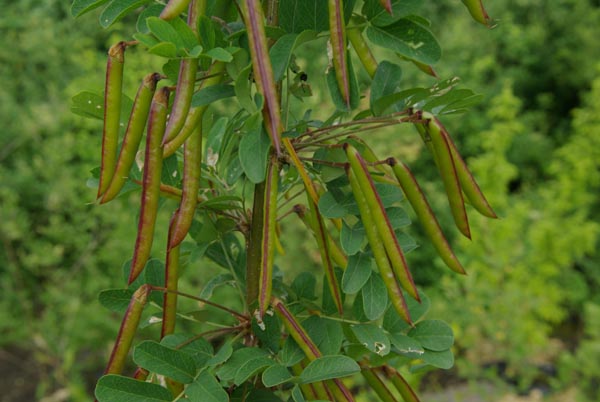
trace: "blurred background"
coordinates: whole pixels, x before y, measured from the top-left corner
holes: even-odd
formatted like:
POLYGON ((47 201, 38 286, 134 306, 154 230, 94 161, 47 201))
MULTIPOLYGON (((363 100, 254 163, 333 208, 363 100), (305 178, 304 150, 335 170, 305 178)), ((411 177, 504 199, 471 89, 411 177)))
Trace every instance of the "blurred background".
MULTIPOLYGON (((599 0, 488 0, 488 13, 500 23, 491 32, 472 21, 460 1, 425 1, 425 6, 445 55, 435 69, 442 79, 458 75, 465 86, 485 95, 485 100, 468 113, 443 119, 501 219, 496 221, 472 218, 473 243, 454 238, 454 247, 470 275, 458 278, 444 268, 427 242, 409 256, 417 281, 433 301, 429 318, 441 318, 452 324, 456 339, 456 365, 449 371, 436 370, 412 380, 419 383, 423 401, 600 401, 600 260, 598 252, 600 223, 600 6, 599 0)), ((8 402, 40 400, 44 402, 87 401, 106 360, 121 318, 103 309, 97 301, 97 294, 104 289, 122 286, 120 266, 130 256, 135 233, 134 199, 124 198, 106 207, 93 206, 95 190, 86 186, 91 170, 99 164, 101 123, 71 114, 70 97, 83 90, 102 91, 107 47, 134 32, 135 18, 123 20, 107 31, 100 29, 95 12, 74 21, 69 14, 70 1, 46 0, 21 0, 17 2, 1 1, 0 26, 0 244, 0 400, 8 402)), ((444 200, 431 160, 422 149, 416 134, 381 133, 375 146, 384 154, 402 157, 420 177, 436 210, 443 210, 444 200)), ((127 67, 131 71, 153 72, 155 61, 133 56, 127 67)), ((404 85, 435 82, 406 65, 404 85)), ((126 92, 133 96, 139 77, 133 74, 125 81, 126 92)), ((305 253, 301 242, 289 242, 291 255, 305 253)), ((442 215, 442 226, 449 227, 451 217, 442 215)), ((417 239, 419 227, 410 227, 417 239)), ((288 236, 302 236, 291 229, 288 236)))

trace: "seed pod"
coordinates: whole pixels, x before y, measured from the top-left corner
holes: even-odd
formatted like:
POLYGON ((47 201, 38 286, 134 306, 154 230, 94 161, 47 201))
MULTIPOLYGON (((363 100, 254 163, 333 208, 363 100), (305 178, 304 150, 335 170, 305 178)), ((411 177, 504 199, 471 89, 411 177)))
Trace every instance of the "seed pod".
POLYGON ((392 0, 380 0, 380 4, 381 4, 383 8, 385 8, 388 13, 392 15, 393 14, 392 7, 392 0))
POLYGON ((352 46, 363 66, 371 78, 373 78, 376 72, 378 64, 372 53, 361 32, 358 28, 346 29, 347 36, 352 46))
POLYGON ((490 28, 494 28, 494 21, 490 18, 485 9, 483 5, 482 0, 462 0, 474 20, 490 28))
POLYGON ((268 47, 264 24, 264 15, 261 4, 259 0, 245 0, 242 4, 243 15, 247 31, 250 51, 255 79, 258 91, 263 95, 265 102, 265 109, 263 110, 265 125, 270 137, 277 156, 281 155, 281 134, 283 130, 276 84, 268 51, 268 47))
POLYGON ((151 73, 145 77, 137 92, 128 124, 116 165, 115 171, 106 190, 102 196, 100 203, 105 203, 115 198, 123 187, 130 170, 134 162, 136 153, 139 146, 149 113, 151 101, 156 89, 156 85, 161 76, 157 73, 151 73))
POLYGON ((391 157, 388 161, 407 199, 411 205, 431 242, 446 265, 457 273, 466 274, 464 269, 455 255, 446 239, 438 222, 423 192, 415 178, 408 167, 404 163, 399 163, 391 157))
POLYGON ((400 284, 393 271, 385 249, 373 218, 370 208, 358 182, 353 172, 348 165, 346 171, 352 190, 355 199, 358 206, 369 244, 382 278, 387 288, 389 297, 396 311, 407 323, 411 323, 410 314, 403 295, 400 284))
POLYGON ((407 382, 400 373, 389 365, 385 365, 377 369, 384 374, 387 378, 391 379, 392 383, 397 390, 400 394, 405 402, 420 402, 418 397, 407 382))
POLYGON ((161 13, 160 18, 167 20, 173 19, 180 15, 186 8, 190 2, 190 0, 169 0, 169 1, 161 13))
MULTIPOLYGON (((282 320, 285 327, 290 335, 302 350, 309 361, 313 361, 322 356, 321 352, 317 346, 291 312, 285 306, 282 301, 274 297, 271 303, 275 310, 282 320)), ((345 385, 339 379, 324 381, 325 389, 328 389, 327 394, 334 397, 329 400, 342 401, 354 401, 352 395, 345 385)))
POLYGON ((179 273, 179 263, 180 249, 178 245, 171 248, 172 239, 178 215, 176 211, 171 218, 169 226, 169 232, 167 244, 165 271, 165 287, 167 291, 163 293, 163 312, 161 334, 161 338, 173 333, 175 328, 177 307, 177 296, 179 273))
MULTIPOLYGON (((348 262, 347 257, 336 243, 327 231, 326 234, 329 246, 329 251, 331 259, 334 263, 342 269, 345 270, 348 262)), ((298 204, 293 207, 294 211, 302 221, 308 229, 314 232, 311 224, 308 219, 306 215, 306 208, 303 204, 298 204)))
POLYGON ((171 111, 162 143, 165 144, 173 139, 180 132, 183 127, 189 111, 194 90, 195 83, 198 64, 198 60, 194 58, 187 58, 181 60, 175 95, 171 111))
POLYGON ((350 83, 348 70, 347 57, 346 26, 345 28, 342 0, 328 0, 329 21, 330 39, 332 51, 333 66, 334 66, 336 78, 341 95, 348 108, 350 108, 350 83))
POLYGON ((322 354, 316 345, 309 336, 305 329, 301 325, 296 318, 285 306, 282 301, 274 297, 273 298, 271 303, 276 312, 280 317, 289 335, 295 340, 297 344, 302 350, 310 362, 322 356, 322 354))
POLYGON ((114 174, 116 162, 120 122, 124 60, 124 54, 127 43, 122 41, 114 45, 109 49, 106 73, 104 100, 104 122, 102 142, 102 149, 99 185, 97 197, 99 198, 107 189, 114 174))
POLYGON ((152 245, 160 191, 162 164, 163 159, 161 141, 165 129, 169 92, 167 88, 163 86, 154 96, 151 107, 147 133, 142 186, 141 207, 134 253, 128 283, 132 283, 142 271, 150 254, 152 245))
POLYGON ((455 223, 462 234, 468 238, 471 239, 470 229, 466 212, 462 191, 455 164, 450 147, 446 138, 442 133, 442 129, 434 118, 429 120, 425 127, 426 131, 431 140, 431 144, 444 186, 455 223))
POLYGON ((475 209, 481 214, 487 217, 495 219, 498 218, 488 202, 460 154, 455 144, 447 131, 438 119, 437 123, 440 128, 442 134, 446 139, 450 148, 455 166, 462 189, 468 200, 475 209))
MULTIPOLYGON (((199 107, 191 108, 188 114, 183 126, 178 134, 171 140, 164 145, 163 154, 165 158, 175 153, 179 148, 202 122, 202 118, 209 105, 205 105, 199 107)), ((207 73, 208 78, 201 80, 200 89, 218 84, 221 80, 225 66, 223 62, 214 62, 207 73)))
MULTIPOLYGON (((392 267, 394 277, 396 277, 406 291, 416 300, 420 300, 413 280, 404 256, 397 239, 382 202, 377 192, 373 181, 370 176, 366 163, 355 148, 346 143, 344 146, 352 172, 367 204, 369 211, 392 267)), ((367 222, 363 221, 366 228, 367 222)))
POLYGON ((173 232, 170 237, 169 248, 177 247, 183 241, 191 226, 197 205, 199 187, 201 172, 202 136, 202 126, 200 123, 194 132, 186 141, 184 145, 183 180, 182 181, 182 197, 180 205, 176 212, 173 232))
POLYGON ((107 367, 105 369, 104 374, 121 374, 124 368, 125 362, 139 324, 142 312, 147 301, 151 289, 150 285, 146 284, 136 290, 132 297, 122 321, 107 367))
POLYGON ((276 156, 271 158, 267 171, 263 209, 263 218, 260 263, 259 292, 258 300, 259 304, 259 316, 263 317, 271 299, 273 267, 274 248, 276 232, 277 212, 277 205, 279 170, 279 166, 276 156))
POLYGON ((375 392, 379 397, 382 402, 398 402, 387 386, 376 373, 373 369, 367 368, 363 368, 361 371, 362 376, 363 376, 369 385, 375 392))
POLYGON ((308 201, 310 205, 311 223, 311 227, 319 248, 322 264, 325 270, 325 274, 330 292, 339 314, 343 316, 343 308, 341 294, 341 290, 335 274, 334 265, 333 267, 330 251, 330 243, 323 219, 318 210, 318 206, 308 197, 308 201))

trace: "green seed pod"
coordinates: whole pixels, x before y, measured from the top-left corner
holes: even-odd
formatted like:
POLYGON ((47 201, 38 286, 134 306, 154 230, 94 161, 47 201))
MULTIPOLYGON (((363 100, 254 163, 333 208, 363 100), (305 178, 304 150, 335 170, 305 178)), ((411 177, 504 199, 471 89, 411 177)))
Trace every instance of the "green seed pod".
POLYGON ((263 95, 265 102, 265 108, 263 111, 265 127, 270 137, 277 156, 281 155, 281 135, 283 128, 280 112, 278 94, 268 50, 268 46, 264 23, 265 18, 260 0, 246 0, 242 2, 242 10, 248 37, 250 51, 254 75, 258 91, 263 95))
POLYGON ((359 208, 360 214, 370 247, 382 278, 387 288, 389 297, 395 310, 407 323, 412 324, 410 314, 399 282, 391 267, 389 259, 373 218, 371 211, 360 185, 353 172, 348 165, 346 171, 352 190, 354 197, 359 208))
MULTIPOLYGON (((419 300, 418 293, 407 264, 382 202, 377 192, 373 181, 370 176, 366 163, 355 148, 348 144, 345 144, 346 153, 354 177, 359 186, 365 200, 376 229, 383 245, 392 267, 394 277, 396 277, 406 291, 415 299, 419 300)), ((363 221, 366 228, 367 222, 363 221)))
POLYGON ((191 0, 169 0, 169 1, 161 13, 160 18, 167 20, 173 19, 177 17, 184 12, 191 0))
POLYGON ((275 245, 277 214, 277 205, 279 170, 279 165, 276 157, 272 157, 267 170, 264 201, 263 208, 263 232, 261 242, 260 265, 259 290, 258 300, 259 304, 259 317, 263 317, 268 307, 271 300, 273 265, 273 261, 275 245))
POLYGON ((136 290, 132 297, 122 321, 108 364, 103 374, 121 374, 125 365, 126 359, 138 327, 143 310, 148 298, 151 289, 150 285, 146 284, 136 290))
POLYGON ((151 73, 146 76, 139 88, 135 99, 123 142, 117 161, 115 171, 108 187, 102 196, 100 203, 105 203, 115 198, 118 194, 126 182, 127 177, 132 166, 135 160, 135 156, 140 143, 149 113, 151 101, 156 89, 156 85, 161 76, 157 73, 151 73))
POLYGON ((477 211, 484 216, 495 219, 498 217, 491 207, 462 157, 461 157, 455 144, 447 131, 439 121, 436 122, 441 129, 441 133, 446 139, 449 145, 455 165, 455 166, 462 189, 468 200, 477 211))
POLYGON ((161 338, 173 333, 175 328, 176 320, 177 304, 178 294, 177 296, 179 273, 179 263, 180 249, 178 245, 173 247, 171 245, 178 214, 176 211, 171 218, 169 226, 169 232, 167 244, 165 271, 165 287, 167 290, 163 295, 163 313, 161 333, 161 338))
POLYGON ((331 242, 321 215, 318 210, 318 206, 308 197, 308 201, 310 205, 311 225, 310 225, 313 233, 317 241, 318 247, 320 251, 321 260, 325 271, 325 275, 332 298, 340 315, 343 315, 343 309, 340 286, 336 278, 334 267, 332 263, 332 259, 330 249, 331 242))
POLYGON ((330 39, 333 64, 335 71, 336 78, 341 95, 348 108, 350 108, 350 83, 348 69, 346 31, 343 12, 342 0, 328 0, 329 21, 330 39))
POLYGON ((275 311, 281 319, 289 335, 293 338, 302 350, 309 361, 313 361, 322 356, 322 354, 315 343, 309 336, 305 329, 301 325, 293 314, 287 309, 282 301, 274 297, 273 298, 271 303, 275 311))
POLYGON ((162 142, 164 144, 172 140, 181 130, 187 118, 190 107, 194 89, 198 64, 198 60, 194 58, 181 60, 176 90, 164 137, 162 142))
POLYGON ((404 163, 399 163, 391 157, 388 161, 407 199, 411 205, 423 227, 427 235, 438 253, 447 266, 457 273, 465 274, 465 270, 460 263, 451 248, 443 233, 441 228, 426 198, 418 183, 408 167, 404 163))
POLYGON ((463 3, 467 8, 474 20, 488 27, 489 28, 493 28, 495 24, 493 20, 489 16, 486 11, 483 5, 482 0, 462 0, 463 3))
POLYGON ((426 131, 429 136, 433 150, 436 163, 440 172, 451 210, 455 223, 462 234, 470 239, 471 235, 461 187, 455 164, 450 147, 446 138, 442 133, 442 128, 435 119, 430 119, 425 126, 426 131))
POLYGON ((124 54, 126 46, 126 42, 119 42, 111 47, 108 52, 104 99, 104 122, 102 142, 102 152, 99 185, 97 197, 99 198, 107 189, 114 174, 117 156, 117 151, 119 134, 124 62, 124 54))
POLYGON ((377 370, 383 373, 387 378, 391 379, 392 383, 401 396, 405 402, 420 402, 418 397, 407 382, 400 373, 389 365, 381 366, 377 370))
POLYGON ((363 368, 361 371, 362 376, 363 376, 368 384, 375 392, 379 397, 381 402, 398 402, 395 397, 387 386, 376 373, 373 369, 367 368, 363 368))
MULTIPOLYGON (((200 107, 190 108, 183 126, 178 134, 171 140, 164 144, 163 151, 163 155, 165 158, 175 153, 185 142, 198 126, 202 124, 202 118, 209 105, 205 105, 200 107)), ((200 89, 218 84, 222 79, 222 74, 226 65, 222 62, 214 62, 207 73, 209 77, 201 81, 200 89)))
POLYGON ((197 204, 201 170, 202 140, 202 126, 200 123, 194 132, 186 141, 184 145, 184 154, 182 188, 182 197, 179 208, 176 212, 173 232, 170 237, 169 249, 178 246, 183 240, 191 227, 197 204))
POLYGON ((146 142, 142 186, 141 207, 134 253, 128 283, 132 283, 142 271, 150 255, 153 240, 155 223, 157 214, 160 191, 162 164, 163 159, 161 143, 165 128, 169 94, 169 90, 165 86, 155 93, 151 106, 146 142))
POLYGON ((378 64, 363 36, 361 32, 358 28, 354 28, 350 29, 346 29, 346 33, 349 40, 363 66, 371 78, 373 78, 376 72, 378 64))

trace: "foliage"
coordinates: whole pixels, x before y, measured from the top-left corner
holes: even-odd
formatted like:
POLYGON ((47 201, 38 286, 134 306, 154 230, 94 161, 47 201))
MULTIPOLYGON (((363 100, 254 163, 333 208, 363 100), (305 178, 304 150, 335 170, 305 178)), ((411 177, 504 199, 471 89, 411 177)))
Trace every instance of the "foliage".
MULTIPOLYGON (((267 2, 265 11, 257 0, 244 1, 238 9, 226 2, 189 1, 187 23, 178 16, 188 2, 171 1, 168 6, 147 2, 75 0, 71 10, 76 17, 102 6, 98 22, 107 28, 143 5, 132 41, 119 42, 109 49, 104 96, 87 91, 73 97, 73 111, 83 116, 104 119, 101 166, 95 173, 100 204, 141 187, 138 231, 132 259, 123 265, 128 286, 101 292, 100 301, 105 307, 125 314, 108 364, 96 387, 97 400, 171 400, 186 397, 190 400, 242 398, 249 401, 267 398, 354 400, 346 378, 360 373, 381 400, 418 399, 396 368, 452 367, 454 334, 444 321, 422 319, 430 303, 416 287, 403 255, 416 246, 404 229, 411 222, 399 203, 404 195, 415 210, 443 261, 453 270, 464 273, 410 169, 393 158, 379 160, 358 134, 376 127, 412 123, 432 153, 441 174, 455 223, 465 236, 470 236, 462 191, 484 216, 495 217, 438 116, 463 112, 480 99, 470 90, 456 88, 457 79, 442 80, 430 88, 400 86, 401 67, 388 59, 378 64, 365 39, 410 61, 426 71, 441 57, 440 47, 414 3, 367 1, 356 7, 354 2, 267 2), (316 291, 321 280, 305 269, 298 269, 293 279, 274 265, 276 250, 282 255, 288 240, 279 234, 293 212, 315 237, 321 265, 322 291, 316 291), (298 110, 314 88, 295 57, 305 42, 314 42, 327 49, 329 66, 325 76, 329 95, 324 120, 313 117, 310 109, 298 110), (123 67, 129 76, 130 47, 144 48, 163 62, 162 74, 147 74, 133 102, 122 96, 123 67), (180 267, 190 271, 200 268, 207 259, 226 270, 209 279, 200 297, 179 291, 180 267), (168 230, 165 263, 150 259, 159 206, 174 209, 168 230), (369 105, 362 105, 349 42, 371 79, 369 105), (161 322, 161 341, 133 342, 139 326, 151 325, 161 322), (132 163, 148 115, 144 167, 132 163), (211 297, 225 284, 233 285, 233 295, 224 304, 211 297), (136 380, 122 376, 132 344, 136 380), (187 312, 184 298, 200 302, 211 311, 187 312), (144 318, 147 303, 159 308, 158 318, 144 318), (265 27, 263 12, 279 25, 265 27), (234 106, 223 109, 211 107, 224 100, 234 106), (166 80, 174 85, 155 88, 158 79, 166 80), (295 199, 305 193, 306 205, 295 199), (174 332, 177 326, 191 332, 174 332), (122 135, 121 152, 116 152, 122 135)), ((474 1, 466 3, 476 20, 483 10, 474 1)))

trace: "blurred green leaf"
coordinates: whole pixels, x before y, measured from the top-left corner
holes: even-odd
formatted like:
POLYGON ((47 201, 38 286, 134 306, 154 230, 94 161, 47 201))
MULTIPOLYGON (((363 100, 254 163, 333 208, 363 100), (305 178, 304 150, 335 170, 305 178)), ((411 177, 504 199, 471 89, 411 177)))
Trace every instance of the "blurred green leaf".
POLYGON ((332 355, 318 358, 308 364, 299 377, 301 383, 309 383, 322 381, 330 379, 345 377, 356 373, 360 371, 360 368, 356 362, 347 356, 339 355, 332 355))
POLYGON ((119 401, 138 402, 147 402, 172 401, 172 394, 165 388, 153 383, 139 381, 134 379, 117 375, 106 375, 101 377, 96 386, 95 393, 98 402, 115 402, 119 401))
POLYGON ((186 353, 178 350, 172 349, 153 341, 144 341, 135 347, 133 354, 133 359, 137 365, 155 373, 163 375, 179 382, 187 384, 193 382, 196 371, 195 361, 186 353))

